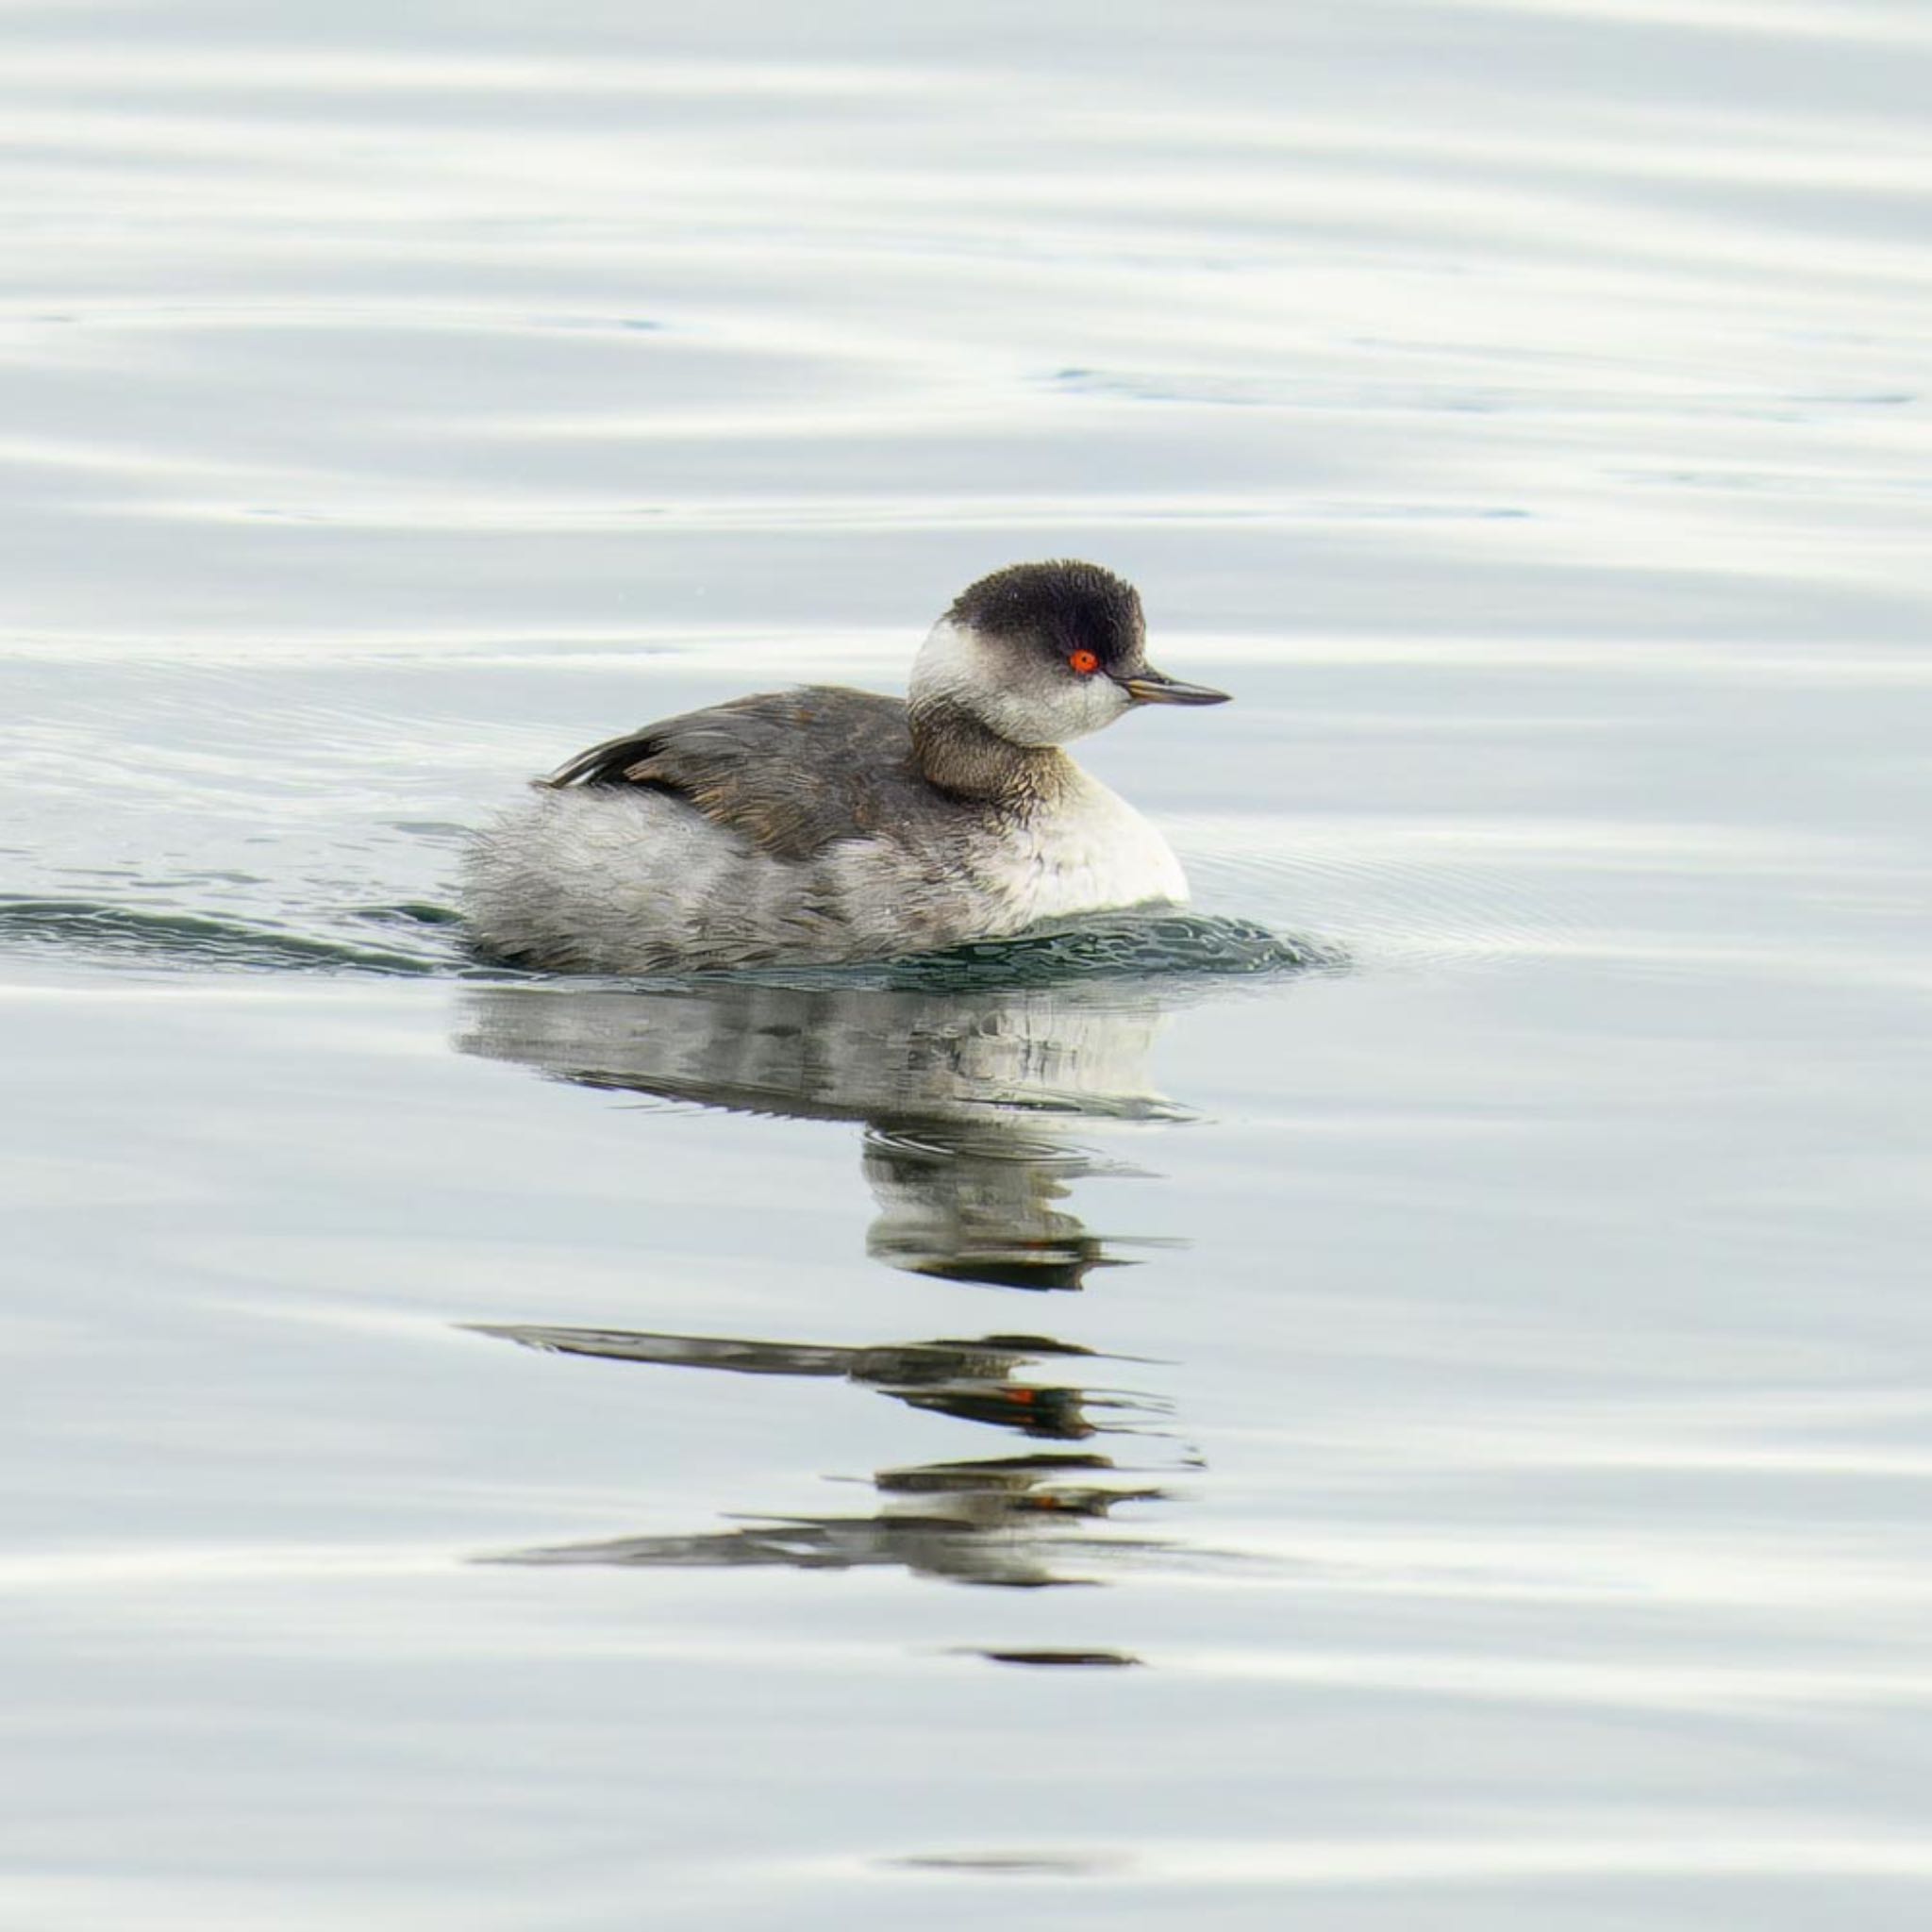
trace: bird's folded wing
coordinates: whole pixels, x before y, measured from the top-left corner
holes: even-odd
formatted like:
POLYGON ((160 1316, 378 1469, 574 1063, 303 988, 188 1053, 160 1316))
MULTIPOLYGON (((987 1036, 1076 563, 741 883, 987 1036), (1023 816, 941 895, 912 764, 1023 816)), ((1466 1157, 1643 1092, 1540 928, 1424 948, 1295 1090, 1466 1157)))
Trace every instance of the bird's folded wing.
POLYGON ((553 787, 630 785, 675 793, 715 823, 736 829, 774 858, 806 858, 836 841, 888 828, 906 811, 918 789, 905 707, 900 700, 836 687, 816 687, 742 698, 671 719, 589 748, 541 782, 553 787))

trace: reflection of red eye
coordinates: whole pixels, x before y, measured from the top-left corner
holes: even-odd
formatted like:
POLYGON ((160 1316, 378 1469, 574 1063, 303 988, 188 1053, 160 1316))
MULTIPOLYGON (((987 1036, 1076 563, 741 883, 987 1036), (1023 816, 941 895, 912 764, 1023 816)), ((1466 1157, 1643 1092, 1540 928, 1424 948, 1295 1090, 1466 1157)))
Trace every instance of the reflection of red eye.
POLYGON ((1100 660, 1096 653, 1089 649, 1079 648, 1071 653, 1068 661, 1073 670, 1083 676, 1091 675, 1099 669, 1100 660))

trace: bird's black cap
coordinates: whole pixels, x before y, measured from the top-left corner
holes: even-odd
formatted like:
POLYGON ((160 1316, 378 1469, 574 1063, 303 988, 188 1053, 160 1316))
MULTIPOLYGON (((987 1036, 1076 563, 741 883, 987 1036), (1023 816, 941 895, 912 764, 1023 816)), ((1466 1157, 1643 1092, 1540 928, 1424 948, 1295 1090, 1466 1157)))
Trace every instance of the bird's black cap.
POLYGON ((1082 561, 1064 559, 1015 564, 980 579, 959 594, 946 614, 951 623, 997 638, 1040 637, 1062 657, 1081 648, 1093 652, 1108 671, 1140 665, 1144 649, 1144 622, 1139 594, 1132 585, 1100 566, 1082 561))

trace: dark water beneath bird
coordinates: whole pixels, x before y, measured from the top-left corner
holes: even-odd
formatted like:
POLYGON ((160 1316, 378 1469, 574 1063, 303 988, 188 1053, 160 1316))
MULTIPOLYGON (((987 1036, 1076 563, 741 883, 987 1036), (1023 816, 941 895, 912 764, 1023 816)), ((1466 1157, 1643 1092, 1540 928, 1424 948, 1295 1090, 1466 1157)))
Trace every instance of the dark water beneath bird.
POLYGON ((0 1921, 63 1929, 980 1925, 1562 1932, 1923 1925, 1932 1809, 1932 1304, 1925 1292, 1932 974, 1926 239, 1932 25, 1890 0, 1371 1, 1353 8, 712 10, 122 8, 0 16, 10 239, 1 304, 0 1007, 8 1728, 0 1921), (1173 836, 1196 904, 873 969, 634 983, 542 978, 473 959, 447 908, 466 829, 582 743, 740 691, 829 678, 891 691, 936 610, 987 569, 1053 554, 1091 555, 1141 584, 1162 667, 1236 692, 1223 710, 1127 720, 1081 755, 1173 836))
MULTIPOLYGON (((1247 921, 1174 911, 1090 915, 1008 939, 858 966, 761 969, 635 984, 702 985, 708 981, 804 988, 958 991, 1016 986, 1060 986, 1090 978, 1146 978, 1343 970, 1346 954, 1314 940, 1285 937, 1247 921)), ((0 949, 41 949, 58 958, 168 970, 301 971, 384 974, 494 973, 518 981, 543 979, 475 955, 464 943, 461 914, 456 908, 422 903, 356 908, 355 917, 412 942, 410 950, 390 949, 259 924, 106 901, 0 895, 0 949)))

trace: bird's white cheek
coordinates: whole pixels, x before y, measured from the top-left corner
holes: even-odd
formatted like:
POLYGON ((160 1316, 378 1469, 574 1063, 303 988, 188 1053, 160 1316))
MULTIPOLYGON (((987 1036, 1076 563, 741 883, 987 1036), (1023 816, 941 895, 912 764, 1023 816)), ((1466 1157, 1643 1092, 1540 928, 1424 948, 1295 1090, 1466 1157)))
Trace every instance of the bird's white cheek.
POLYGON ((1114 721, 1130 704, 1124 691, 1108 678, 1097 675, 1078 681, 1059 679, 1028 694, 1009 693, 1006 703, 1010 715, 1003 722, 1014 741, 1046 745, 1063 744, 1096 732, 1114 721))
POLYGON ((1100 730, 1121 714, 1129 705, 1124 693, 1104 676, 1084 680, 1058 678, 975 697, 975 708, 983 720, 1011 742, 1038 746, 1060 745, 1100 730))
POLYGON ((1111 724, 1130 708, 1131 701, 1124 691, 1109 678, 1095 675, 1074 688, 1074 703, 1069 709, 1076 722, 1060 741, 1095 732, 1111 724))

